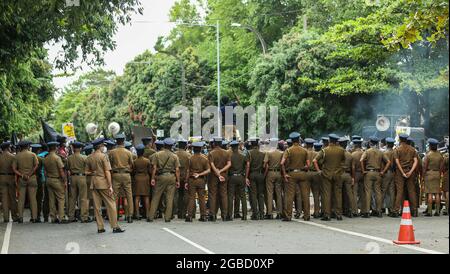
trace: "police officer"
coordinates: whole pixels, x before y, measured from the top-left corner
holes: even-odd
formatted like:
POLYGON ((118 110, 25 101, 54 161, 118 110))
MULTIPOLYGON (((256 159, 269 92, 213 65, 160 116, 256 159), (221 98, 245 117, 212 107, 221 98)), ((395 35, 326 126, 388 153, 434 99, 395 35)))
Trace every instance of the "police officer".
POLYGON ((58 142, 50 142, 47 144, 49 149, 49 154, 43 161, 43 166, 45 171, 46 177, 47 182, 46 182, 49 194, 50 217, 53 223, 67 223, 67 220, 64 219, 65 213, 65 196, 67 188, 67 180, 66 175, 64 171, 64 164, 62 160, 61 156, 57 155, 56 151, 59 144, 58 142))
POLYGON ((152 143, 153 138, 149 137, 145 137, 143 138, 142 139, 143 144, 145 147, 144 154, 143 156, 148 159, 150 159, 150 156, 157 152, 153 149, 152 145, 151 141, 152 143))
POLYGON ((331 213, 331 207, 332 195, 336 201, 335 208, 337 221, 342 221, 342 176, 345 159, 345 150, 341 147, 337 145, 337 143, 339 136, 335 134, 329 134, 329 145, 320 151, 314 160, 316 171, 320 172, 322 177, 322 203, 323 213, 322 221, 330 221, 331 213), (322 162, 322 170, 319 166, 319 162, 322 162))
POLYGON ((228 218, 228 197, 227 193, 228 179, 228 171, 231 166, 231 157, 230 153, 226 151, 221 148, 222 138, 216 136, 211 144, 213 149, 209 152, 208 157, 210 163, 211 169, 211 173, 209 176, 208 184, 208 188, 209 194, 208 193, 210 216, 210 221, 216 221, 217 217, 218 208, 217 203, 219 202, 221 212, 221 216, 223 221, 228 221, 232 220, 228 218))
POLYGON ((23 223, 23 213, 25 202, 26 195, 28 194, 29 201, 31 210, 31 217, 30 222, 35 223, 37 222, 37 199, 36 201, 37 184, 36 173, 39 163, 37 156, 29 150, 31 142, 25 140, 20 142, 19 141, 20 152, 18 152, 14 159, 13 164, 13 170, 15 174, 19 177, 18 184, 19 191, 18 212, 19 218, 17 223, 23 223))
POLYGON ((382 179, 382 200, 386 205, 388 212, 389 216, 391 216, 393 209, 394 202, 395 196, 395 190, 394 175, 395 165, 393 156, 394 152, 394 148, 395 140, 389 137, 385 139, 386 144, 385 149, 383 153, 391 163, 389 168, 384 175, 382 179))
POLYGON ((247 204, 245 192, 245 171, 246 163, 244 154, 240 152, 239 147, 239 141, 234 140, 230 142, 231 150, 231 166, 229 170, 228 195, 228 219, 239 218, 238 212, 233 211, 235 208, 239 208, 238 204, 242 204, 242 220, 247 220, 247 204), (233 202, 237 203, 235 206, 233 202))
MULTIPOLYGON (((355 199, 355 196, 353 192, 353 186, 355 182, 354 178, 355 174, 354 172, 356 163, 353 162, 353 158, 351 152, 345 151, 345 160, 343 168, 342 179, 343 184, 344 192, 343 198, 345 199, 344 207, 344 211, 347 217, 352 218, 357 216, 358 210, 355 199)), ((344 150, 346 149, 349 141, 346 137, 342 137, 338 140, 340 145, 344 150)))
POLYGON ((118 204, 119 201, 118 196, 120 190, 124 191, 126 197, 127 203, 127 223, 132 223, 133 222, 132 218, 134 209, 133 202, 132 190, 131 181, 131 173, 133 169, 133 156, 131 152, 124 147, 125 138, 125 134, 117 134, 116 139, 117 147, 111 151, 110 150, 109 157, 110 161, 112 170, 112 179, 116 203, 118 204))
MULTIPOLYGON (((93 216, 93 213, 91 213, 90 209, 93 204, 93 193, 92 195, 93 190, 91 188, 92 179, 93 175, 91 174, 85 174, 86 176, 87 193, 88 199, 88 213, 90 217, 93 216)), ((86 163, 88 159, 92 154, 94 150, 93 144, 89 143, 84 147, 83 152, 86 157, 86 163)))
POLYGON ((176 191, 174 202, 174 210, 177 214, 179 219, 186 219, 186 214, 188 198, 187 192, 184 187, 187 182, 186 179, 186 174, 189 162, 190 154, 186 149, 189 141, 182 139, 178 141, 178 150, 174 153, 178 156, 180 163, 180 187, 176 191))
POLYGON ((0 184, 2 196, 2 205, 4 222, 6 223, 9 222, 10 211, 14 222, 18 221, 18 216, 16 194, 15 175, 13 169, 14 156, 11 152, 11 142, 3 142, 0 146, 2 153, 0 153, 0 184))
POLYGON ((202 142, 196 142, 192 144, 194 154, 189 159, 187 168, 185 181, 186 183, 183 187, 187 189, 189 196, 187 210, 186 222, 192 222, 195 212, 195 198, 197 193, 200 210, 200 217, 199 221, 203 222, 207 221, 206 207, 206 203, 205 199, 206 193, 205 189, 206 187, 206 177, 210 172, 210 166, 207 157, 201 154, 204 143, 202 142))
POLYGON ((443 181, 443 190, 446 200, 446 208, 444 212, 443 211, 443 215, 447 216, 448 215, 449 197, 449 162, 448 143, 447 146, 447 153, 444 154, 444 162, 443 181))
MULTIPOLYGON (((362 156, 364 152, 362 148, 362 139, 357 138, 352 140, 353 145, 353 149, 352 156, 355 169, 354 170, 354 180, 353 189, 354 199, 356 203, 357 207, 357 208, 362 209, 363 205, 365 204, 364 199, 364 177, 362 172, 361 169, 360 161, 362 156)), ((360 137, 358 136, 353 136, 356 137, 360 137)))
POLYGON ((173 203, 175 190, 180 186, 180 169, 179 171, 180 164, 178 156, 171 151, 171 149, 176 142, 172 139, 167 137, 164 141, 164 149, 158 152, 152 156, 152 174, 151 185, 155 188, 151 203, 150 211, 148 215, 148 221, 152 223, 159 205, 162 196, 165 192, 166 198, 166 207, 164 217, 166 222, 170 222, 172 217, 173 203))
POLYGON ((296 132, 292 132, 289 136, 293 143, 293 146, 287 149, 284 153, 281 161, 282 173, 285 185, 286 198, 283 221, 291 221, 292 215, 292 205, 295 194, 295 186, 299 185, 303 204, 304 220, 309 222, 310 218, 310 204, 309 200, 310 190, 310 183, 307 176, 307 172, 309 168, 310 163, 308 159, 308 153, 304 148, 300 146, 300 133, 296 132))
POLYGON ((252 212, 251 220, 264 220, 265 193, 266 189, 265 183, 265 179, 263 171, 263 167, 265 154, 259 150, 259 138, 250 138, 250 142, 252 147, 248 153, 246 157, 246 182, 250 189, 250 201, 253 212, 252 212))
POLYGON ((117 211, 115 201, 111 175, 111 166, 107 155, 102 152, 104 145, 104 138, 99 138, 92 142, 95 152, 88 157, 86 161, 86 167, 85 174, 92 175, 91 182, 91 186, 94 203, 94 211, 98 229, 98 233, 104 233, 105 231, 103 219, 100 213, 102 202, 105 204, 110 225, 113 230, 113 233, 121 233, 125 231, 118 226, 117 219, 117 211))
POLYGON ((92 221, 89 217, 89 204, 88 193, 87 191, 88 187, 86 181, 85 171, 86 167, 86 156, 80 154, 84 144, 79 142, 72 143, 73 154, 68 157, 67 163, 67 167, 71 182, 70 187, 71 192, 69 206, 69 222, 76 222, 75 213, 76 204, 78 203, 78 206, 80 210, 80 219, 82 223, 87 223, 92 221))
MULTIPOLYGON (((314 211, 313 216, 315 219, 320 218, 322 213, 321 199, 322 178, 319 172, 317 172, 314 166, 314 162, 313 161, 322 148, 322 144, 317 142, 313 143, 313 150, 309 151, 310 168, 308 173, 308 177, 310 181, 313 196, 314 204, 314 211)), ((319 167, 322 165, 319 163, 319 167)))
POLYGON ((378 147, 379 139, 376 137, 371 137, 370 140, 370 149, 364 152, 361 158, 360 162, 362 171, 364 175, 364 183, 365 205, 362 209, 362 218, 371 218, 369 213, 372 194, 373 189, 375 193, 376 208, 373 215, 382 218, 382 212, 381 210, 383 205, 382 194, 382 178, 389 168, 391 163, 387 156, 380 151, 378 147))
POLYGON ((266 219, 273 219, 273 201, 275 196, 276 206, 276 219, 281 219, 283 208, 283 201, 281 167, 281 161, 283 156, 284 142, 278 142, 278 139, 270 139, 270 147, 273 149, 265 154, 264 163, 265 174, 266 180, 266 191, 267 197, 266 201, 267 207, 267 214, 266 219))
POLYGON ((133 169, 133 175, 134 179, 133 184, 133 193, 135 196, 134 202, 136 219, 140 220, 142 218, 140 217, 139 204, 142 197, 144 201, 144 207, 146 216, 149 211, 150 207, 150 189, 151 184, 150 182, 152 169, 150 160, 144 157, 145 149, 145 145, 139 145, 136 147, 138 159, 134 160, 133 169))
POLYGON ((416 191, 415 178, 414 174, 416 171, 418 164, 418 158, 415 149, 407 144, 407 140, 409 136, 406 134, 400 134, 399 137, 400 141, 400 145, 394 152, 394 158, 396 165, 395 177, 396 191, 396 197, 394 207, 394 212, 391 217, 398 217, 402 205, 401 204, 405 196, 404 187, 406 186, 407 191, 411 208, 411 212, 413 217, 418 217, 417 204, 418 206, 416 191))
POLYGON ((441 153, 437 151, 437 147, 439 143, 439 141, 435 139, 431 138, 427 140, 429 145, 429 150, 425 157, 423 165, 424 177, 423 181, 425 193, 427 194, 428 211, 425 216, 430 217, 432 216, 432 212, 433 194, 435 197, 435 203, 436 205, 435 216, 440 216, 441 194, 440 184, 444 169, 444 158, 441 153))

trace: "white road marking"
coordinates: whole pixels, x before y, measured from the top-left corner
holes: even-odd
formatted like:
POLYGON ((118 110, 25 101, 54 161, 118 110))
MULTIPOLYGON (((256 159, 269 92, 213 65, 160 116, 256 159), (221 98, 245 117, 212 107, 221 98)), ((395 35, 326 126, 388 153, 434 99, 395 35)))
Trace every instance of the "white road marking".
POLYGON ((162 229, 169 233, 175 236, 189 244, 199 249, 208 254, 215 254, 215 253, 196 243, 195 243, 188 239, 167 228, 164 228, 162 229))
POLYGON ((12 220, 10 219, 9 223, 7 225, 6 230, 4 236, 1 252, 1 254, 8 254, 9 245, 10 241, 10 237, 12 228, 12 224, 13 224, 12 220))
POLYGON ((380 242, 394 246, 408 249, 425 253, 430 254, 446 254, 441 252, 433 250, 426 249, 411 245, 398 245, 394 244, 392 240, 390 240, 378 237, 365 234, 346 230, 333 227, 325 225, 312 222, 309 222, 297 220, 292 220, 303 224, 304 224, 318 227, 346 234, 363 238, 369 239, 371 240, 380 242))

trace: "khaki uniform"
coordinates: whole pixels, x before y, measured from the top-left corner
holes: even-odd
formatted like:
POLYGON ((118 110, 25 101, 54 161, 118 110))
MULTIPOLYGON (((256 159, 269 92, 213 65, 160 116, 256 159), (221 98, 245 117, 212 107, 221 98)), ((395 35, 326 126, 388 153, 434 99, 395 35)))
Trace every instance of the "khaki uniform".
POLYGON ((87 157, 86 162, 86 173, 92 173, 91 180, 91 186, 94 203, 94 211, 95 217, 97 224, 98 230, 104 229, 104 224, 103 219, 101 213, 101 207, 103 201, 107 210, 108 217, 111 228, 118 228, 117 217, 117 212, 114 195, 110 193, 108 182, 104 171, 111 171, 111 166, 107 155, 99 151, 96 151, 87 157))
POLYGON ((268 171, 266 181, 266 191, 267 197, 266 201, 267 209, 267 214, 272 216, 273 210, 273 205, 274 195, 275 193, 276 208, 276 212, 278 215, 282 215, 283 205, 282 180, 281 171, 281 161, 283 156, 283 152, 279 150, 275 150, 265 154, 264 163, 268 165, 268 171))
POLYGON ((382 179, 382 200, 385 205, 385 207, 389 209, 389 211, 392 211, 393 209, 395 197, 395 184, 394 180, 395 168, 395 161, 393 156, 394 154, 394 150, 388 148, 384 153, 384 154, 388 160, 389 159, 391 163, 391 165, 387 171, 384 175, 382 179))
MULTIPOLYGON (((317 172, 314 166, 313 161, 317 155, 318 153, 313 149, 309 149, 308 152, 308 158, 310 162, 309 172, 307 173, 309 182, 310 182, 310 186, 312 191, 314 203, 314 216, 319 216, 321 211, 321 191, 320 193, 321 187, 321 176, 319 172, 317 172)), ((321 163, 319 163, 320 167, 321 163)))
MULTIPOLYGON (((37 182, 36 175, 32 174, 28 180, 24 180, 23 178, 19 178, 18 185, 19 183, 19 193, 18 210, 19 218, 23 218, 23 213, 25 202, 27 192, 30 204, 31 212, 32 219, 37 219, 37 202, 36 198, 37 188, 37 182)), ((29 174, 38 164, 38 159, 36 155, 28 150, 25 150, 18 153, 15 157, 13 162, 13 166, 22 174, 29 174)))
POLYGON ((138 196, 149 197, 150 195, 150 189, 151 171, 152 169, 150 160, 144 157, 134 160, 133 169, 134 180, 133 187, 133 192, 134 196, 138 196))
POLYGON ((185 181, 186 177, 187 170, 189 163, 189 158, 191 157, 190 153, 184 150, 180 150, 175 153, 178 157, 180 162, 180 187, 176 190, 174 200, 174 212, 176 212, 179 218, 185 218, 186 216, 187 205, 188 199, 188 195, 185 191, 184 185, 188 182, 185 181))
POLYGON ((14 221, 18 218, 18 212, 16 196, 16 191, 15 176, 14 172, 12 168, 14 160, 14 155, 5 151, 0 154, 0 185, 2 197, 2 201, 3 217, 5 221, 9 221, 10 211, 14 221))
POLYGON ((265 183, 265 179, 263 171, 263 166, 265 154, 258 149, 251 149, 247 155, 246 162, 250 162, 250 168, 249 179, 251 183, 250 186, 250 201, 253 212, 253 216, 258 216, 262 219, 264 217, 265 195, 266 188, 265 183))
POLYGON ((231 153, 231 166, 229 170, 228 195, 228 217, 232 219, 234 215, 238 213, 239 204, 242 204, 242 209, 243 217, 247 217, 247 204, 245 192, 245 185, 246 187, 245 178, 245 156, 238 150, 231 153))
POLYGON ((157 152, 154 149, 147 147, 144 149, 144 152, 143 157, 144 157, 150 160, 150 157, 157 152))
POLYGON ((347 203, 347 209, 349 214, 356 214, 358 213, 358 209, 356 203, 352 180, 352 171, 354 167, 355 164, 359 164, 359 162, 354 164, 352 154, 346 150, 345 155, 345 160, 343 168, 344 172, 342 173, 342 177, 343 187, 345 191, 345 196, 347 203))
POLYGON ((67 167, 70 174, 71 182, 70 187, 71 193, 69 203, 69 219, 74 221, 75 217, 75 209, 77 203, 80 210, 80 217, 82 221, 87 221, 89 214, 89 209, 88 188, 86 180, 85 172, 86 166, 86 157, 78 153, 69 156, 67 162, 67 167))
POLYGON ((116 203, 118 202, 119 197, 118 193, 122 190, 127 200, 127 217, 131 217, 134 211, 133 200, 132 188, 131 181, 131 172, 133 169, 133 157, 132 153, 123 146, 119 146, 113 150, 109 153, 109 157, 112 170, 112 180, 114 192, 116 203))
POLYGON ((43 160, 43 164, 47 180, 47 185, 49 194, 49 198, 50 216, 53 220, 57 219, 61 221, 64 219, 65 211, 64 212, 65 202, 65 195, 66 189, 65 185, 60 176, 60 169, 64 168, 63 162, 60 156, 59 156, 54 152, 50 152, 48 156, 43 160))
MULTIPOLYGON (((228 171, 221 174, 225 178, 225 182, 220 182, 218 177, 212 172, 209 176, 208 180, 208 184, 209 214, 213 216, 217 215, 218 210, 220 206, 222 220, 228 216, 228 197, 227 193, 228 181, 228 171), (219 206, 216 205, 219 201, 219 206)), ((226 166, 228 161, 231 161, 230 153, 223 149, 216 146, 208 155, 208 159, 210 163, 214 163, 215 167, 220 170, 226 166)))
POLYGON ((364 200, 364 177, 361 170, 360 160, 364 152, 361 148, 357 148, 352 152, 352 156, 355 169, 354 173, 355 179, 354 177, 355 181, 353 187, 353 192, 355 201, 358 208, 361 209, 365 203, 364 200))
POLYGON ((44 157, 37 155, 38 157, 39 165, 36 173, 38 185, 36 197, 37 197, 37 202, 38 218, 39 220, 42 212, 42 214, 44 218, 44 221, 48 220, 49 212, 50 212, 49 205, 49 200, 48 187, 47 189, 45 174, 44 175, 43 160, 45 159, 45 155, 44 157))
POLYGON ((369 213, 371 201, 372 193, 372 188, 375 193, 376 208, 375 208, 378 213, 380 213, 383 205, 382 194, 382 178, 380 172, 382 171, 383 167, 389 160, 387 156, 377 148, 370 148, 369 150, 365 151, 361 158, 361 162, 365 165, 365 169, 366 173, 364 177, 364 197, 365 203, 362 209, 362 213, 369 213))
POLYGON ((285 151, 283 156, 286 160, 285 167, 286 172, 290 177, 287 183, 285 183, 285 190, 286 200, 285 205, 284 214, 286 218, 291 219, 292 215, 292 206, 294 198, 296 185, 298 185, 300 189, 301 193, 302 205, 304 214, 304 218, 310 218, 310 202, 309 198, 310 192, 310 182, 308 179, 307 173, 304 169, 307 163, 308 157, 308 151, 296 144, 292 146, 285 151))
POLYGON ((166 207, 164 217, 166 221, 170 221, 172 216, 174 195, 176 188, 176 171, 180 166, 180 164, 178 156, 172 152, 166 149, 161 150, 163 151, 158 152, 152 156, 152 165, 157 168, 156 182, 156 186, 154 188, 154 194, 152 198, 150 210, 149 214, 147 216, 149 220, 153 220, 156 212, 158 208, 162 195, 165 194, 166 200, 166 207))
POLYGON ((424 163, 428 165, 427 170, 424 170, 425 188, 425 194, 437 194, 441 192, 440 182, 441 176, 442 167, 444 163, 444 157, 437 151, 429 151, 426 155, 424 163))
MULTIPOLYGON (((413 175, 405 179, 397 166, 395 174, 396 196, 394 207, 394 212, 399 213, 405 196, 404 190, 405 186, 406 186, 410 204, 412 210, 416 210, 418 204, 416 191, 416 187, 415 176, 413 175)), ((394 150, 394 159, 398 159, 405 173, 409 172, 413 166, 414 160, 417 156, 416 150, 410 146, 404 143, 402 143, 399 147, 394 150)))
MULTIPOLYGON (((205 189, 206 185, 206 176, 200 177, 196 179, 191 176, 188 181, 188 197, 187 214, 188 218, 195 217, 195 200, 197 194, 199 203, 201 217, 206 218, 206 193, 205 189)), ((191 175, 195 173, 202 173, 210 168, 208 160, 204 155, 198 154, 194 154, 189 160, 188 164, 189 174, 191 175)))
POLYGON ((315 160, 319 162, 322 161, 322 168, 321 172, 322 180, 322 209, 325 217, 331 217, 331 204, 332 196, 334 197, 336 205, 335 206, 336 215, 341 216, 342 214, 342 189, 343 185, 342 178, 343 168, 346 157, 345 156, 345 151, 342 147, 335 145, 329 145, 318 153, 315 160))

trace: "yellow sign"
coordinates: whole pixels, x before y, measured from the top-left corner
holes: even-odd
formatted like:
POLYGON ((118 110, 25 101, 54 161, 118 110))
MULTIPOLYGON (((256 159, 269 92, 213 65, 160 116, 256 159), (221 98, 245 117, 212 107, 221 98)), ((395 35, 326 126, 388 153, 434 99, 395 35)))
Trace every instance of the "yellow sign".
POLYGON ((75 131, 73 123, 64 123, 62 126, 62 130, 64 135, 67 136, 67 140, 70 141, 68 142, 76 140, 75 131))

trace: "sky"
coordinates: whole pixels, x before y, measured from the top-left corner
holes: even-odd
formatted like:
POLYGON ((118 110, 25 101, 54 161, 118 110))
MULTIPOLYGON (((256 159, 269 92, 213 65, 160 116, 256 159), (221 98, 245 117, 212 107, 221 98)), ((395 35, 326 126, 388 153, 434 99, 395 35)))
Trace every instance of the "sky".
MULTIPOLYGON (((122 74, 126 63, 130 61, 137 55, 148 49, 154 51, 153 49, 158 37, 167 35, 174 26, 174 24, 169 22, 169 11, 176 1, 174 0, 140 0, 144 8, 143 15, 137 14, 132 16, 131 24, 123 25, 119 25, 119 28, 114 38, 117 44, 116 50, 107 52, 104 56, 106 65, 103 68, 107 70, 114 70, 118 75, 122 74), (152 21, 143 23, 140 21, 152 21)), ((62 89, 83 74, 93 69, 83 65, 83 71, 78 71, 73 77, 55 77, 53 81, 55 85, 58 89, 62 89)), ((49 52, 49 61, 53 60, 57 54, 61 49, 60 45, 47 45, 49 52)), ((54 70, 53 75, 58 74, 62 71, 54 70)))

